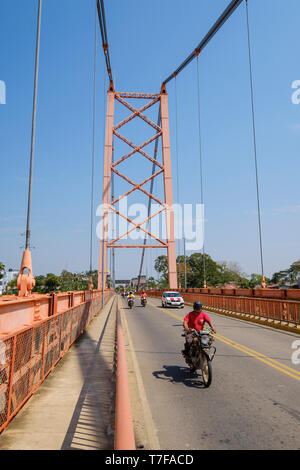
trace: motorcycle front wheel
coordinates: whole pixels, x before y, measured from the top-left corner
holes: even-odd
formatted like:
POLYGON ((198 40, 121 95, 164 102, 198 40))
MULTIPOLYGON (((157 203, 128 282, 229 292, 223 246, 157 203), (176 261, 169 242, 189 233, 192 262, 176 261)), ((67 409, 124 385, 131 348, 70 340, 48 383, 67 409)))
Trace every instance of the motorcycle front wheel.
POLYGON ((211 384, 212 380, 212 368, 211 361, 208 355, 204 352, 202 352, 202 362, 203 360, 202 376, 204 385, 207 389, 211 384))

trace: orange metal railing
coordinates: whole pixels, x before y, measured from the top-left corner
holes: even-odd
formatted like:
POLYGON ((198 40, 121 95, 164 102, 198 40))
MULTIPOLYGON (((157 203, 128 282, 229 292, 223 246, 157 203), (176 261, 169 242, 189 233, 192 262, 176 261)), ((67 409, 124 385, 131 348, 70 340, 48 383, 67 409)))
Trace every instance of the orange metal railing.
MULTIPOLYGON (((93 318, 102 309, 102 293, 98 291, 88 291, 84 292, 73 292, 65 294, 56 294, 52 296, 40 296, 33 299, 19 301, 10 303, 12 317, 18 316, 18 309, 24 316, 24 310, 30 324, 14 330, 8 334, 2 333, 0 337, 0 433, 4 429, 52 370, 60 359, 84 330, 93 318), (39 303, 39 317, 42 313, 47 316, 39 320, 30 321, 37 303, 39 303)), ((104 294, 106 303, 113 294, 110 290, 104 294)), ((0 318, 2 313, 0 304, 0 318)))
MULTIPOLYGON (((204 307, 214 308, 231 312, 254 315, 271 320, 291 323, 297 326, 300 325, 300 300, 287 300, 293 296, 299 296, 300 292, 296 293, 289 290, 285 293, 282 291, 275 291, 264 289, 247 289, 243 290, 235 289, 188 289, 186 293, 183 289, 179 289, 183 296, 186 302, 192 303, 197 300, 201 300, 204 307), (249 293, 249 296, 243 296, 238 294, 244 294, 249 293), (275 296, 278 298, 268 298, 268 296, 275 296), (253 296, 254 293, 258 296, 253 296)), ((159 298, 162 296, 163 290, 148 291, 148 295, 159 298)))
POLYGON ((115 442, 114 446, 116 450, 136 450, 135 444, 133 422, 131 409, 127 367, 123 333, 122 328, 120 312, 118 302, 117 307, 117 361, 116 384, 116 393, 115 438, 115 442))
POLYGON ((0 296, 0 340, 2 335, 5 335, 23 327, 31 325, 34 322, 45 319, 57 313, 61 313, 70 308, 91 300, 101 295, 102 291, 92 290, 94 291, 75 291, 63 293, 45 294, 33 294, 29 297, 7 296, 0 296))

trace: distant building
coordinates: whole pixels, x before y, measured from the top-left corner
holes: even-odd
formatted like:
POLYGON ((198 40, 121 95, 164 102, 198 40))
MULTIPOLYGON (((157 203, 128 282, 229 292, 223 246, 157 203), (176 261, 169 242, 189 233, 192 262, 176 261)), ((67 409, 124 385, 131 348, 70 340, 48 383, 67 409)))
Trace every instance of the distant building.
POLYGON ((19 273, 20 272, 13 269, 9 269, 9 270, 4 272, 4 275, 2 279, 0 279, 0 295, 4 295, 2 294, 5 293, 7 285, 9 282, 18 277, 19 273))
POLYGON ((131 281, 129 280, 116 280, 115 283, 115 287, 119 287, 122 286, 126 287, 129 286, 131 281))
MULTIPOLYGON (((138 284, 138 277, 134 278, 132 278, 130 282, 130 286, 133 288, 136 288, 138 284)), ((146 276, 145 275, 141 275, 140 278, 140 287, 143 286, 145 286, 147 282, 146 276)))

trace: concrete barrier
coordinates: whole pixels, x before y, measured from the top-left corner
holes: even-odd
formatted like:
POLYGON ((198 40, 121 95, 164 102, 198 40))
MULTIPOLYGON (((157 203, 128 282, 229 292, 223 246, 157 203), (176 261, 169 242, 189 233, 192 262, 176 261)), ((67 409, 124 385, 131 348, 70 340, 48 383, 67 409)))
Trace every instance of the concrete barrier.
POLYGON ((116 384, 116 406, 115 429, 115 444, 114 446, 116 450, 136 450, 135 444, 133 423, 131 407, 126 358, 123 333, 119 305, 119 301, 118 299, 117 308, 117 361, 116 384))

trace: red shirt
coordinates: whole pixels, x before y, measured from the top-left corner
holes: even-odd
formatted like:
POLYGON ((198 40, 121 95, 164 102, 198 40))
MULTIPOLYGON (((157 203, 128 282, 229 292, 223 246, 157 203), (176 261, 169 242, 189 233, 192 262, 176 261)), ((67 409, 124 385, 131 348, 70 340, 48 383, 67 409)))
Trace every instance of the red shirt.
POLYGON ((185 316, 184 321, 187 322, 189 328, 192 329, 199 331, 203 330, 205 322, 210 322, 210 318, 209 317, 205 312, 201 311, 200 313, 194 311, 189 313, 185 316))

